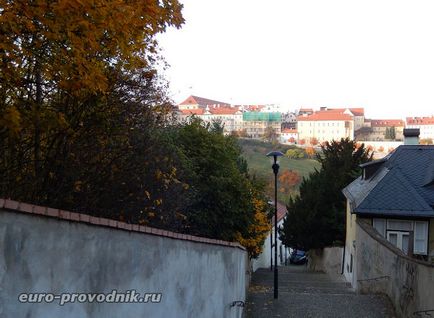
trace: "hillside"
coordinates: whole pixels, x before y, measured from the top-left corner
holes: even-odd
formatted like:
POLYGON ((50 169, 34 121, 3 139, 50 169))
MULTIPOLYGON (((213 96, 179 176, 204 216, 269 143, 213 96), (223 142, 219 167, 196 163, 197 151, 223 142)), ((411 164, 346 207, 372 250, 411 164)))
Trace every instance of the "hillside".
MULTIPOLYGON (((296 147, 295 146, 281 145, 274 146, 270 143, 258 140, 244 139, 239 139, 239 143, 242 148, 244 156, 247 160, 250 172, 265 180, 269 186, 268 192, 272 195, 273 193, 274 179, 271 166, 272 162, 270 158, 266 157, 267 153, 274 150, 278 150, 285 154, 288 149, 296 147)), ((310 159, 290 159, 284 156, 279 158, 280 169, 279 174, 285 170, 295 170, 303 177, 307 177, 315 168, 319 168, 319 164, 316 160, 310 159)), ((279 193, 279 200, 286 202, 289 197, 289 193, 279 193)))

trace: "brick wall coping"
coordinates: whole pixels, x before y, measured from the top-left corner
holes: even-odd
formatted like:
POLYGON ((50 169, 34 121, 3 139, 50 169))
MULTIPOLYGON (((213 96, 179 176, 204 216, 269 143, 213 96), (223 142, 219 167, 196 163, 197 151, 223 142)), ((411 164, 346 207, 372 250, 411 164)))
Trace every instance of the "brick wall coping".
POLYGON ((25 203, 8 199, 0 199, 0 209, 4 209, 8 210, 36 215, 39 215, 70 221, 108 227, 126 231, 143 233, 153 235, 170 238, 208 244, 224 246, 238 248, 245 251, 246 250, 243 246, 236 242, 231 242, 179 233, 136 224, 131 224, 106 218, 96 217, 85 214, 73 212, 25 203))

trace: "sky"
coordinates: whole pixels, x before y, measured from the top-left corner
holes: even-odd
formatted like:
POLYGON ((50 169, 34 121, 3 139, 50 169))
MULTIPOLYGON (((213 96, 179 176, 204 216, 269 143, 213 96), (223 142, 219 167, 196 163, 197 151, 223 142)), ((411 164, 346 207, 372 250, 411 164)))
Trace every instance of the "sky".
POLYGON ((205 0, 179 0, 184 5, 183 14, 186 22, 181 29, 170 28, 167 32, 158 37, 163 56, 171 67, 164 74, 169 81, 171 96, 176 103, 180 103, 191 94, 234 104, 280 104, 285 109, 293 110, 303 107, 364 107, 366 118, 399 118, 434 115, 434 1, 430 0, 205 0))

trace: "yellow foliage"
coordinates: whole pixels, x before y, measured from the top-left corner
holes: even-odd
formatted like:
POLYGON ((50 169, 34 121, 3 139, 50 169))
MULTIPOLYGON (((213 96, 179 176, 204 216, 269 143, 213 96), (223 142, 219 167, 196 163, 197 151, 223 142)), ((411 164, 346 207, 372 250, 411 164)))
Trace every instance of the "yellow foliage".
POLYGON ((248 237, 243 237, 240 233, 236 233, 235 238, 238 242, 246 248, 251 258, 257 257, 262 251, 263 244, 268 234, 271 229, 271 224, 267 217, 267 206, 266 202, 257 198, 253 198, 252 202, 255 209, 254 219, 248 230, 248 237))
POLYGON ((10 134, 14 135, 19 133, 20 131, 20 126, 21 118, 20 114, 16 108, 12 106, 7 108, 2 115, 2 117, 0 114, 0 127, 5 128, 9 131, 10 134))
POLYGON ((121 0, 62 0, 52 1, 40 0, 26 1, 22 0, 10 1, 0 0, 0 49, 8 58, 3 60, 2 75, 8 80, 20 79, 31 61, 39 60, 43 78, 47 80, 58 79, 59 88, 67 90, 74 95, 80 94, 82 90, 93 92, 103 92, 108 88, 106 74, 108 66, 115 65, 128 69, 143 67, 147 65, 149 55, 156 51, 155 35, 165 31, 168 26, 180 27, 184 20, 181 13, 182 6, 177 0, 159 1, 121 0))

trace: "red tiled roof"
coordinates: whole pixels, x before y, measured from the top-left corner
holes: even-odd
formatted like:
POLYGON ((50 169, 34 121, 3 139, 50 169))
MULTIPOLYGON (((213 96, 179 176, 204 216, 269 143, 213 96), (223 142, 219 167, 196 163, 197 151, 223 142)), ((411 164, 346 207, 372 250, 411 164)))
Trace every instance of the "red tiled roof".
POLYGON ((297 119, 299 121, 341 121, 352 120, 352 116, 338 112, 330 111, 319 111, 315 113, 307 116, 298 116, 297 119))
POLYGON ((216 115, 232 115, 239 111, 240 110, 236 107, 217 107, 215 108, 211 108, 210 107, 209 112, 216 115))
POLYGON ((405 126, 404 122, 403 120, 395 119, 372 119, 371 122, 371 127, 401 127, 405 126))
MULTIPOLYGON (((277 219, 278 223, 280 221, 286 216, 287 212, 286 205, 283 204, 279 202, 277 204, 277 219)), ((272 224, 274 228, 274 209, 273 211, 272 224)))
POLYGON ((209 99, 192 95, 178 105, 184 105, 197 104, 204 107, 208 105, 215 105, 228 106, 229 104, 227 103, 209 99))
POLYGON ((434 125, 434 116, 430 116, 432 117, 407 117, 406 119, 407 125, 434 125))
POLYGON ((281 133, 297 133, 297 129, 291 129, 288 128, 281 130, 281 133))
POLYGON ((354 115, 355 116, 364 116, 364 108, 329 108, 331 109, 327 109, 327 111, 334 112, 341 112, 341 113, 345 112, 346 109, 350 110, 354 115))
POLYGON ((205 111, 203 108, 198 108, 200 109, 192 109, 178 110, 180 111, 182 115, 203 115, 205 111))

